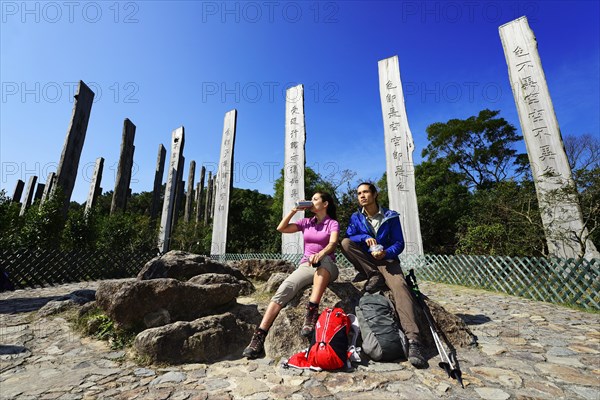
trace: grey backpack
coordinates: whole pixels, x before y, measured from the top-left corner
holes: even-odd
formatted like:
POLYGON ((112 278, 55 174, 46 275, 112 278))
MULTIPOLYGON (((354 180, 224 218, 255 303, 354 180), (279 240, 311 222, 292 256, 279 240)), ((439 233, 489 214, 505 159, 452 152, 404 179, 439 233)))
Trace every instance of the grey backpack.
POLYGON ((391 302, 383 295, 379 293, 365 293, 361 298, 355 312, 359 325, 362 338, 362 351, 374 361, 390 361, 398 359, 406 359, 408 352, 408 341, 404 333, 401 329, 395 317, 395 310, 391 302))

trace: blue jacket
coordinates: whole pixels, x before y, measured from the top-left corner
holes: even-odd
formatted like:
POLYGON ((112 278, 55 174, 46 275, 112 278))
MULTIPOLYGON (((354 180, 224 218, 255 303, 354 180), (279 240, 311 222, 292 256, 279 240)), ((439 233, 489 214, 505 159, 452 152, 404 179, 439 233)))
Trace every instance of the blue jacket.
POLYGON ((384 218, 376 234, 364 215, 359 211, 352 214, 347 230, 347 235, 350 240, 361 244, 364 250, 368 253, 368 247, 365 242, 368 238, 375 238, 378 244, 381 244, 385 250, 385 259, 396 259, 404 249, 405 245, 398 213, 380 206, 380 209, 384 216, 384 218))

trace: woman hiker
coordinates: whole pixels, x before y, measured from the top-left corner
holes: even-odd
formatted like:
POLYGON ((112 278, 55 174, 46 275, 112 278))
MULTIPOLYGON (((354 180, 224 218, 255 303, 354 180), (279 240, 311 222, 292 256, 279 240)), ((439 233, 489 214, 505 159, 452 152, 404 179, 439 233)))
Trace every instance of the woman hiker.
POLYGON ((298 267, 280 286, 270 302, 259 326, 253 336, 250 343, 243 352, 243 356, 252 359, 262 354, 264 350, 264 342, 269 329, 282 308, 303 288, 313 283, 312 291, 307 306, 306 316, 301 331, 302 336, 309 337, 313 333, 319 314, 319 303, 324 292, 329 283, 337 279, 339 272, 335 260, 335 251, 339 235, 339 224, 337 220, 335 203, 331 195, 325 192, 316 192, 312 198, 313 206, 309 209, 314 213, 313 217, 300 219, 294 223, 290 223, 291 218, 300 210, 295 206, 282 220, 277 227, 278 232, 287 233, 303 232, 304 250, 303 256, 298 267))

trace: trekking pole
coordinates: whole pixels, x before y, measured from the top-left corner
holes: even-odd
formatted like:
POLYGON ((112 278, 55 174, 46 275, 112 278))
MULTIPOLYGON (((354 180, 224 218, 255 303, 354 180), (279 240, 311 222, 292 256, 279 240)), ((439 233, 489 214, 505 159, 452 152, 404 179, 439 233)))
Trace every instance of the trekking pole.
POLYGON ((445 370, 448 376, 458 381, 464 390, 464 385, 462 379, 462 373, 460 370, 455 349, 449 341, 444 333, 440 331, 431 313, 429 308, 425 302, 416 282, 416 277, 413 269, 410 269, 409 273, 406 278, 408 285, 424 313, 428 322, 436 347, 440 356, 441 361, 438 365, 445 370), (441 334, 450 351, 446 352, 443 344, 440 335, 441 334))

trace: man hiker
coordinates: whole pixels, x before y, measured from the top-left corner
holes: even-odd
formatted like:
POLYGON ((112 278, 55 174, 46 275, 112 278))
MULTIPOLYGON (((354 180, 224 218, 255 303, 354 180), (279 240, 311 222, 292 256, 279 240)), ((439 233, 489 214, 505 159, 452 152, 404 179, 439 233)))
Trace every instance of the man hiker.
POLYGON ((359 272, 354 281, 369 279, 365 285, 365 291, 372 292, 383 289, 387 286, 391 290, 397 312, 402 326, 409 341, 409 350, 408 359, 415 368, 426 368, 428 364, 424 356, 419 337, 419 329, 415 319, 414 306, 414 301, 401 269, 398 257, 403 250, 405 245, 398 213, 380 206, 377 201, 377 188, 371 183, 361 183, 357 190, 358 201, 361 208, 351 216, 347 231, 347 237, 341 241, 342 252, 359 272))

